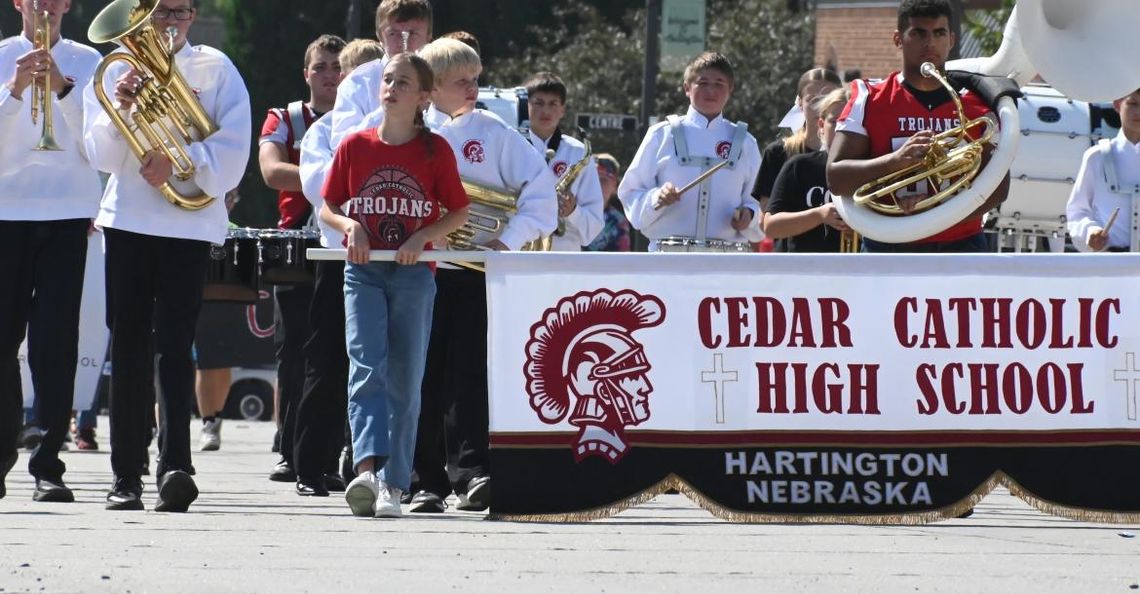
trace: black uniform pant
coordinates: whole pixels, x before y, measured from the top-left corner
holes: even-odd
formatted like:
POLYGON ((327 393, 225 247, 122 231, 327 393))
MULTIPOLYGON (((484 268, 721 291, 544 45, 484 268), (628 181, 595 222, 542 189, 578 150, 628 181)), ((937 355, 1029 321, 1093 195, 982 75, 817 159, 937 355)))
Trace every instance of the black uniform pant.
POLYGON ((78 329, 88 242, 89 218, 51 221, 0 221, 0 461, 15 453, 17 436, 23 417, 23 400, 18 357, 19 345, 28 336, 28 359, 37 406, 36 417, 44 434, 40 444, 30 457, 29 470, 34 477, 55 480, 62 478, 66 468, 58 454, 68 430, 74 395, 74 384, 78 354, 78 329))
POLYGON ((143 235, 114 229, 105 229, 108 326, 111 330, 111 369, 110 418, 111 464, 116 477, 137 480, 145 461, 148 434, 153 416, 153 351, 158 357, 157 371, 160 395, 159 404, 163 425, 160 432, 158 478, 170 470, 193 472, 190 447, 190 420, 195 391, 192 348, 209 258, 209 242, 143 235))
POLYGON ((489 474, 487 364, 487 308, 485 274, 469 270, 438 269, 436 277, 437 288, 421 400, 421 407, 414 464, 421 488, 445 498, 453 489, 457 493, 465 493, 468 481, 475 477, 489 474), (449 485, 446 450, 445 419, 449 406, 454 406, 455 424, 459 446, 458 471, 454 485, 449 485))
POLYGON ((347 414, 347 385, 348 363, 345 335, 344 286, 344 262, 327 261, 317 262, 316 277, 309 314, 310 335, 304 347, 305 367, 304 389, 296 412, 295 439, 292 454, 298 478, 314 481, 331 471, 335 474, 337 457, 345 443, 344 430, 347 414))
POLYGON ((275 329, 274 338, 277 366, 277 382, 279 403, 278 422, 281 455, 288 462, 293 463, 294 446, 293 442, 299 402, 300 402, 305 381, 306 367, 304 346, 310 335, 309 315, 314 289, 311 285, 277 286, 274 291, 275 301, 275 329))

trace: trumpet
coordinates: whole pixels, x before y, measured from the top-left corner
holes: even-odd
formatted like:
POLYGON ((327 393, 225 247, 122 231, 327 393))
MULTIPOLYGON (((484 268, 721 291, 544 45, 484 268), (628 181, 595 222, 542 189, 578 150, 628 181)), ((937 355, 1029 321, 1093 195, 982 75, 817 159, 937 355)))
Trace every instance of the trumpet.
MULTIPOLYGON (((54 125, 52 113, 51 86, 51 72, 50 67, 37 81, 33 82, 33 95, 31 107, 31 116, 33 125, 38 124, 42 113, 43 119, 40 138, 33 151, 62 151, 54 139, 54 125)), ((51 28, 48 11, 40 9, 40 0, 33 0, 33 42, 35 50, 46 50, 50 52, 51 46, 51 28)))
MULTIPOLYGON (((94 90, 99 103, 123 136, 135 156, 141 160, 152 150, 161 151, 171 162, 175 179, 184 182, 192 179, 196 170, 185 147, 193 142, 203 140, 218 130, 177 68, 173 54, 173 43, 177 28, 167 28, 163 40, 151 22, 151 14, 158 8, 158 0, 115 0, 98 14, 88 30, 88 36, 95 43, 117 42, 127 51, 110 53, 100 62, 94 75, 94 90), (128 122, 108 95, 102 81, 108 66, 121 61, 143 74, 143 81, 137 92, 135 106, 128 122), (146 144, 137 137, 140 133, 146 144)), ((213 202, 214 198, 197 189, 192 194, 183 194, 168 182, 158 188, 165 199, 175 206, 188 210, 200 210, 213 202)))

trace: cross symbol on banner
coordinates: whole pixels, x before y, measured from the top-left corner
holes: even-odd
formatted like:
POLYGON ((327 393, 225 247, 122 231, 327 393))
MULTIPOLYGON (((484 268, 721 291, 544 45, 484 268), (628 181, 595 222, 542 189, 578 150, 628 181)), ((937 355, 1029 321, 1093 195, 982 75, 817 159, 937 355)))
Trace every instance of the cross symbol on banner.
POLYGON ((725 424, 724 401, 726 394, 725 384, 729 382, 738 382, 738 372, 734 370, 730 371, 725 370, 723 366, 723 357, 721 353, 714 353, 713 370, 703 370, 701 373, 701 379, 702 383, 711 383, 712 385, 716 402, 715 415, 717 424, 725 424))
POLYGON ((1136 369, 1135 354, 1128 351, 1125 355, 1125 369, 1115 369, 1113 373, 1114 381, 1119 382, 1126 383, 1126 391, 1125 398, 1126 402, 1127 418, 1130 420, 1137 420, 1137 392, 1136 385, 1140 380, 1140 369, 1136 369))

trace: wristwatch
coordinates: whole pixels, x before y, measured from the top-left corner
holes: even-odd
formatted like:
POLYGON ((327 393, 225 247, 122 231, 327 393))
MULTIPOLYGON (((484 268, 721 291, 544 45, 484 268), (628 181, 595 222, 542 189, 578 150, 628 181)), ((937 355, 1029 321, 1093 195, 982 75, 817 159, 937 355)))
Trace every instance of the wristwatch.
POLYGON ((72 77, 64 77, 65 83, 65 87, 61 92, 57 94, 57 99, 62 100, 74 89, 75 85, 75 79, 72 77))

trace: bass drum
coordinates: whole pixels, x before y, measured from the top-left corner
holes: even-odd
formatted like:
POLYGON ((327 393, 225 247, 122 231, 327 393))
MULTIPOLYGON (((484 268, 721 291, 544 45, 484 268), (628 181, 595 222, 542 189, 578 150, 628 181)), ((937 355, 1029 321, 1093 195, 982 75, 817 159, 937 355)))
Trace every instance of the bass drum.
POLYGON ((1007 237, 1034 239, 1045 238, 1050 240, 1053 251, 1061 251, 1066 233, 1066 206, 1085 152, 1101 138, 1115 136, 1119 121, 1110 105, 1092 104, 1070 99, 1049 86, 1032 86, 1022 89, 1026 96, 1018 103, 1023 137, 1010 171, 1011 183, 1008 199, 1000 206, 993 229, 1007 237))
POLYGON ((500 89, 493 87, 480 87, 476 107, 493 113, 511 127, 518 129, 526 127, 529 123, 528 99, 527 90, 521 87, 517 88, 500 89))

